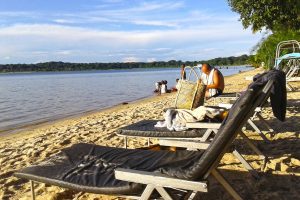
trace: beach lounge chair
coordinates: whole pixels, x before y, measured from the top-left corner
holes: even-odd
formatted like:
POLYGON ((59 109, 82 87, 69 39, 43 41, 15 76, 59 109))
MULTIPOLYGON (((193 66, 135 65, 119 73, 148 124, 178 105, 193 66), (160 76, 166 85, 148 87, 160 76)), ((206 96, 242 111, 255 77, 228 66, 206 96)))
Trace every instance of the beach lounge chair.
MULTIPOLYGON (((141 137, 148 138, 148 145, 149 143, 149 138, 155 138, 159 139, 159 143, 163 145, 192 148, 197 149, 201 149, 206 148, 209 144, 208 139, 215 134, 220 126, 220 123, 205 123, 201 122, 191 123, 187 123, 187 127, 191 129, 184 131, 170 131, 166 128, 155 128, 154 126, 158 120, 144 120, 139 122, 119 129, 118 135, 124 137, 125 148, 127 148, 127 138, 132 137, 141 137)), ((258 83, 253 83, 249 88, 254 87, 258 84, 265 84, 266 80, 270 80, 266 85, 264 89, 264 95, 261 95, 257 103, 257 107, 263 104, 270 95, 271 89, 274 89, 274 81, 279 82, 276 86, 280 85, 285 86, 285 84, 280 82, 280 80, 284 79, 284 74, 279 71, 274 72, 272 71, 262 75, 257 80, 258 83)), ((263 159, 263 163, 262 168, 267 160, 267 158, 247 137, 242 131, 240 134, 242 138, 246 141, 247 145, 263 159)), ((250 166, 236 149, 233 149, 233 153, 249 172, 254 172, 254 169, 250 166)), ((252 121, 250 117, 247 121, 253 127, 257 127, 252 121)), ((257 131, 265 138, 262 132, 257 128, 256 132, 257 131)), ((257 108, 256 108, 252 118, 255 113, 259 115, 257 108)), ((253 173, 254 177, 257 174, 253 173)), ((284 100, 281 102, 284 103, 284 100)), ((286 104, 286 98, 285 101, 286 104)))
POLYGON ((279 64, 284 60, 288 60, 286 65, 283 69, 283 70, 286 74, 286 84, 287 88, 291 91, 292 91, 296 90, 291 86, 290 82, 295 82, 300 81, 300 59, 300 53, 289 53, 291 54, 286 54, 276 59, 276 68, 279 69, 279 64))
MULTIPOLYGON (((261 113, 263 109, 268 102, 269 97, 266 97, 256 109, 254 115, 248 120, 248 124, 260 135, 265 142, 269 142, 268 138, 266 137, 262 131, 254 121, 255 118, 258 118, 259 122, 260 122, 267 128, 268 132, 271 136, 275 136, 275 131, 263 117, 261 113)), ((272 70, 267 73, 264 73, 267 78, 268 74, 274 74, 271 76, 275 76, 273 78, 275 81, 276 86, 278 90, 282 92, 283 99, 282 103, 284 103, 285 105, 283 106, 284 108, 286 104, 286 88, 287 84, 285 87, 286 80, 286 76, 281 71, 277 70, 272 70)), ((222 103, 217 106, 223 107, 229 109, 231 108, 232 104, 231 104, 222 103)), ((284 120, 284 117, 280 116, 277 115, 277 118, 282 121, 284 120)), ((260 77, 256 76, 252 78, 255 80, 259 78, 260 77)), ((273 102, 272 107, 273 108, 274 107, 274 103, 273 102)))
MULTIPOLYGON (((118 132, 118 136, 124 136, 125 142, 125 148, 127 144, 127 138, 130 137, 160 138, 168 138, 172 139, 176 138, 184 140, 185 139, 193 139, 202 141, 206 141, 209 136, 213 133, 217 131, 217 130, 221 123, 205 123, 201 122, 197 123, 187 123, 187 127, 192 129, 190 130, 182 131, 170 131, 166 128, 155 128, 154 126, 158 120, 142 120, 142 121, 120 128, 118 132), (194 130, 193 128, 198 128, 194 130)), ((271 80, 276 83, 276 87, 281 90, 283 95, 285 94, 285 98, 280 101, 284 110, 286 106, 286 96, 284 79, 284 75, 281 71, 277 70, 273 70, 263 74, 258 77, 249 87, 253 87, 257 84, 266 84, 266 81, 271 80)), ((266 95, 261 96, 260 101, 258 104, 259 106, 263 105, 270 95, 271 90, 275 90, 274 87, 275 87, 272 83, 267 89, 266 95)), ((278 119, 284 120, 285 112, 282 114, 276 114, 278 119)), ((258 111, 256 107, 255 115, 258 111)))
POLYGON ((289 40, 287 41, 283 41, 279 43, 278 44, 276 50, 275 66, 273 67, 276 69, 282 69, 286 74, 286 85, 289 91, 293 91, 295 90, 289 82, 293 82, 300 81, 300 42, 299 42, 295 40, 289 40), (285 65, 281 66, 279 65, 285 61, 285 65))
MULTIPOLYGON (((260 105, 256 108, 254 113, 252 117, 248 119, 247 123, 256 131, 265 142, 269 142, 269 140, 265 135, 263 132, 254 121, 254 120, 256 117, 258 118, 260 123, 262 123, 268 130, 267 134, 268 133, 272 136, 274 136, 274 130, 269 124, 263 117, 262 115, 262 111, 269 98, 269 95, 262 100, 260 105)), ((222 108, 230 109, 231 108, 233 104, 226 104, 222 103, 217 105, 220 107, 224 107, 222 108)))
POLYGON ((77 144, 63 150, 58 154, 38 164, 17 171, 14 175, 17 177, 27 179, 31 181, 33 199, 35 198, 34 181, 41 182, 84 192, 114 195, 139 195, 139 199, 149 199, 155 189, 163 199, 172 199, 174 193, 170 193, 169 188, 173 188, 188 191, 186 197, 191 197, 197 192, 206 192, 209 190, 208 183, 208 178, 211 175, 231 194, 234 199, 243 199, 222 175, 217 168, 219 162, 248 119, 253 113, 257 105, 259 98, 264 92, 262 86, 247 90, 237 101, 220 127, 216 136, 208 148, 202 151, 188 151, 182 150, 174 152, 166 151, 157 151, 134 149, 127 149, 99 146, 92 144, 77 144))
MULTIPOLYGON (((159 144, 163 146, 173 146, 187 148, 191 150, 200 149, 205 149, 210 145, 210 141, 217 132, 220 127, 221 123, 205 123, 201 122, 187 123, 187 127, 191 129, 184 131, 171 131, 166 128, 158 128, 154 127, 158 120, 144 120, 119 129, 118 135, 124 137, 125 148, 127 148, 127 139, 131 137, 140 137, 148 138, 148 147, 150 143, 149 138, 155 138, 159 139, 159 144)), ((231 151, 234 155, 243 165, 254 177, 258 177, 258 174, 256 172, 233 145, 231 151)), ((263 169, 267 161, 267 158, 249 139, 242 131, 238 134, 246 141, 246 143, 252 150, 258 154, 263 161, 261 168, 263 169)), ((257 99, 256 105, 259 105, 264 99, 269 97, 271 89, 273 85, 274 80, 270 80, 264 87, 262 95, 257 99)), ((250 116, 247 120, 247 123, 249 123, 250 116)))
MULTIPOLYGON (((270 95, 272 108, 275 115, 280 121, 284 121, 285 119, 286 101, 286 77, 284 73, 282 71, 278 70, 270 70, 269 72, 253 77, 254 81, 258 79, 262 79, 259 81, 264 81, 268 79, 273 79, 274 81, 274 85, 271 89, 272 89, 272 94, 270 95)), ((275 133, 274 130, 263 117, 261 113, 263 108, 264 108, 270 96, 266 96, 266 98, 262 100, 261 104, 255 109, 255 112, 253 116, 248 120, 248 124, 262 137, 264 141, 268 142, 269 141, 260 129, 254 122, 254 118, 257 117, 259 120, 259 122, 263 123, 266 128, 268 129, 268 133, 270 133, 273 137, 275 133)), ((224 107, 229 109, 232 105, 233 104, 219 104, 220 107, 224 107)))

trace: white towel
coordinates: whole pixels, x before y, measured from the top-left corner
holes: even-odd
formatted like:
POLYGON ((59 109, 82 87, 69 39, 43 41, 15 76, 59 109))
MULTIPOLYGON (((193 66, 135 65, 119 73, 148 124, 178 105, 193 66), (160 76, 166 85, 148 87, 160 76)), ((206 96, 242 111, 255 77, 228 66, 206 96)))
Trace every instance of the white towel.
POLYGON ((203 106, 201 106, 193 110, 181 109, 168 109, 164 115, 165 121, 160 121, 154 126, 157 127, 166 127, 171 131, 179 131, 186 130, 186 123, 189 122, 195 122, 199 121, 204 120, 205 116, 214 117, 221 114, 220 113, 225 110, 223 109, 218 109, 210 108, 203 106))

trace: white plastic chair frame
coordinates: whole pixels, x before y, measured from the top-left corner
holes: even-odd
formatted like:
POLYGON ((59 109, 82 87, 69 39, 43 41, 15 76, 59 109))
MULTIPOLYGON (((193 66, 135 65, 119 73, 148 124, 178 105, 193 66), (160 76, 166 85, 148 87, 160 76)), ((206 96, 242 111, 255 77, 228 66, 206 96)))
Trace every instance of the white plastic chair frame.
MULTIPOLYGON (((297 52, 300 52, 300 42, 299 42, 296 40, 290 40, 286 41, 283 41, 278 43, 276 50, 276 55, 275 59, 279 58, 281 53, 282 53, 282 50, 287 49, 292 49, 293 53, 297 52), (291 48, 288 46, 292 46, 292 48, 291 48), (288 47, 290 48, 287 48, 288 47), (298 51, 297 50, 298 48, 298 51)), ((275 67, 277 67, 276 65, 275 67)))
MULTIPOLYGON (((300 77, 295 77, 295 75, 299 73, 300 67, 300 59, 296 59, 296 58, 291 59, 287 58, 288 61, 283 70, 286 74, 286 84, 287 88, 289 91, 293 91, 295 90, 289 83, 289 82, 300 81, 300 77)), ((276 61, 281 55, 283 50, 285 49, 289 49, 293 52, 291 53, 300 53, 300 42, 299 42, 295 40, 290 40, 286 41, 283 41, 277 44, 276 53, 275 64, 274 68, 279 69, 279 63, 278 65, 276 61)))

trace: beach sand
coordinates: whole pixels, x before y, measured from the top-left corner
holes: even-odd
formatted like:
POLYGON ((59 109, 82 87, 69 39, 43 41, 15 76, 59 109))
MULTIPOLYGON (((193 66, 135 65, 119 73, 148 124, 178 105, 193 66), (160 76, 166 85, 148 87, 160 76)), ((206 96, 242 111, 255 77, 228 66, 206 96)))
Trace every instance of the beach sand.
MULTIPOLYGON (((9 135, 0 138, 0 199, 13 199, 20 200, 31 199, 30 186, 29 182, 12 176, 15 171, 33 164, 59 152, 63 148, 82 142, 115 147, 123 147, 123 138, 116 135, 116 130, 121 127, 145 119, 161 119, 163 115, 163 109, 172 106, 175 93, 157 96, 124 105, 116 106, 112 108, 78 117, 71 118, 21 131, 17 134, 9 135)), ((254 180, 232 154, 226 153, 219 165, 219 169, 245 199, 300 199, 300 145, 299 141, 300 125, 300 92, 288 92, 287 118, 285 122, 281 122, 274 118, 270 107, 264 110, 263 115, 276 131, 275 137, 266 136, 272 141, 266 145, 254 131, 247 130, 246 133, 270 159, 259 180, 254 180)), ((83 200, 116 199, 116 197, 78 192, 39 183, 36 187, 37 200, 55 200, 66 199, 83 200)), ((226 87, 225 92, 233 92, 245 89, 250 82, 245 80, 244 76, 251 76, 263 70, 257 69, 231 76, 226 78, 226 87)), ((208 193, 198 195, 197 198, 212 199, 232 199, 219 183, 211 179, 210 186, 208 193)), ((246 159, 251 165, 260 170, 261 161, 258 156, 247 147, 242 140, 236 140, 237 145, 246 159)), ((144 139, 129 139, 129 148, 135 148, 145 146, 148 142, 144 139)), ((292 84, 299 90, 300 84, 292 84)), ((150 142, 155 143, 156 139, 150 142)))

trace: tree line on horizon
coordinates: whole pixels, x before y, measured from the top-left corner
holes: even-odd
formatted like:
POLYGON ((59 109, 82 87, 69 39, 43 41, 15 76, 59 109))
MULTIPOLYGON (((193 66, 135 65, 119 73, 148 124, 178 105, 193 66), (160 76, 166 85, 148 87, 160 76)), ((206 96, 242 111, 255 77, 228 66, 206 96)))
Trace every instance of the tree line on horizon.
POLYGON ((220 57, 208 60, 198 61, 186 61, 184 62, 180 60, 179 61, 173 60, 167 61, 145 62, 131 62, 123 63, 125 62, 102 63, 79 63, 57 62, 48 62, 32 64, 0 64, 0 73, 17 72, 34 72, 57 71, 73 71, 94 70, 98 70, 121 69, 146 68, 159 68, 178 67, 185 63, 188 66, 194 66, 201 63, 208 63, 213 66, 224 66, 243 65, 247 65, 249 60, 249 55, 242 55, 240 56, 220 57))

